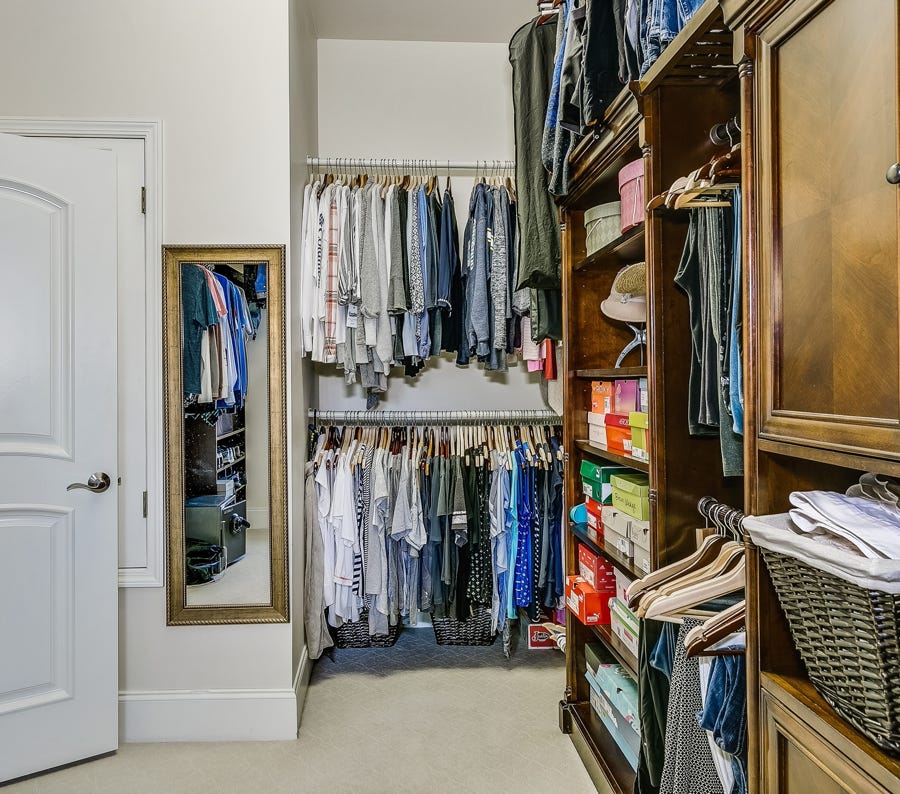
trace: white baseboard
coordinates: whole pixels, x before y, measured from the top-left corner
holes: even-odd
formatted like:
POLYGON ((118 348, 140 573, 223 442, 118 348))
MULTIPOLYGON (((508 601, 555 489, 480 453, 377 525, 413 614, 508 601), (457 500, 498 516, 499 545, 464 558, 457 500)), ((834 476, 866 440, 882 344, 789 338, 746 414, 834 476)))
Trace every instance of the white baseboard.
POLYGON ((125 742, 243 741, 264 740, 289 740, 297 737, 297 698, 293 689, 257 689, 253 690, 185 690, 163 691, 126 691, 119 694, 120 741, 125 742))
POLYGON ((296 699, 297 709, 296 715, 297 731, 299 729, 306 698, 308 693, 309 683, 313 665, 313 661, 309 657, 308 652, 308 648, 304 646, 294 679, 294 691, 296 699))
POLYGON ((248 520, 252 529, 268 528, 269 524, 269 510, 265 507, 248 507, 246 512, 248 520))

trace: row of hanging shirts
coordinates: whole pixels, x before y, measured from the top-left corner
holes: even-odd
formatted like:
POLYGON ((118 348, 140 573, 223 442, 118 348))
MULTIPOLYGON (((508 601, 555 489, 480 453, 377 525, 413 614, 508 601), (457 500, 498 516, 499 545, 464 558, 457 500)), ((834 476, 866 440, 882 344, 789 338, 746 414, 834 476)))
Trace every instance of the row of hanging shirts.
POLYGON ((213 403, 219 409, 243 405, 248 389, 248 372, 246 342, 255 338, 259 321, 259 303, 265 297, 265 270, 255 267, 245 273, 222 265, 221 272, 200 264, 186 263, 181 265, 181 294, 184 337, 182 348, 183 388, 186 405, 213 403))
POLYGON ((470 196, 468 218, 461 247, 450 176, 442 193, 438 176, 416 176, 318 175, 305 187, 301 233, 301 284, 300 307, 303 350, 314 361, 334 365, 343 371, 347 384, 360 383, 371 395, 386 391, 391 366, 402 366, 406 376, 417 376, 428 359, 443 352, 456 354, 456 364, 466 367, 474 357, 489 370, 507 370, 509 355, 525 348, 525 355, 540 362, 540 350, 533 344, 527 322, 523 333, 522 318, 530 312, 530 292, 516 289, 518 233, 514 182, 493 172, 477 181, 470 196))
POLYGON ((534 619, 559 606, 564 592, 561 435, 559 426, 466 426, 311 429, 306 495, 315 503, 315 515, 308 514, 320 533, 307 551, 307 632, 312 635, 311 653, 330 646, 328 627, 364 620, 371 634, 384 634, 401 620, 415 625, 421 611, 465 621, 479 610, 489 610, 493 632, 508 633, 508 621, 524 609, 534 619))

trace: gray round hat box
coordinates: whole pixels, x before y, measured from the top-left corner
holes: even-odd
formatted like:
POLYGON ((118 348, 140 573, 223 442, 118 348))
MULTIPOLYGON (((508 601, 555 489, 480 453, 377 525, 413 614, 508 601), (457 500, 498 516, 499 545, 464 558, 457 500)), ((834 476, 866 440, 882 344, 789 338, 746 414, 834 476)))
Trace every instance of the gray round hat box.
POLYGON ((586 230, 586 255, 590 255, 601 249, 621 235, 621 202, 615 201, 598 205, 586 211, 584 218, 586 230))

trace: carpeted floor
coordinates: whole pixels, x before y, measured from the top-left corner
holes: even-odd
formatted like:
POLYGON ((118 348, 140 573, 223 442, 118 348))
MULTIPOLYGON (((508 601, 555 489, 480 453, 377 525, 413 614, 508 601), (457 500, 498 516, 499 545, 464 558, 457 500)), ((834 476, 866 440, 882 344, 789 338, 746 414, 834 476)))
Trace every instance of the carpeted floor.
POLYGON ((314 668, 297 741, 245 743, 124 745, 115 755, 23 781, 4 790, 3 794, 38 792, 76 794, 176 792, 426 792, 430 794, 563 792, 581 794, 595 791, 568 737, 559 733, 557 705, 564 688, 564 658, 560 652, 516 650, 508 662, 499 643, 487 648, 436 646, 431 628, 406 629, 393 649, 335 650, 334 659, 324 658, 314 668))

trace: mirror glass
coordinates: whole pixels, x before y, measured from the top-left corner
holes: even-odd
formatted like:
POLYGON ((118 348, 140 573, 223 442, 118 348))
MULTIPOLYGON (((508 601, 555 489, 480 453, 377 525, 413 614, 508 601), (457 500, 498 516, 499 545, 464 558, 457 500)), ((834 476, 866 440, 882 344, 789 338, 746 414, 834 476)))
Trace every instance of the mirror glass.
POLYGON ((167 249, 167 425, 170 433, 169 458, 169 623, 251 621, 248 608, 262 619, 275 619, 270 612, 286 613, 286 537, 284 513, 284 467, 283 252, 279 249, 167 249))

